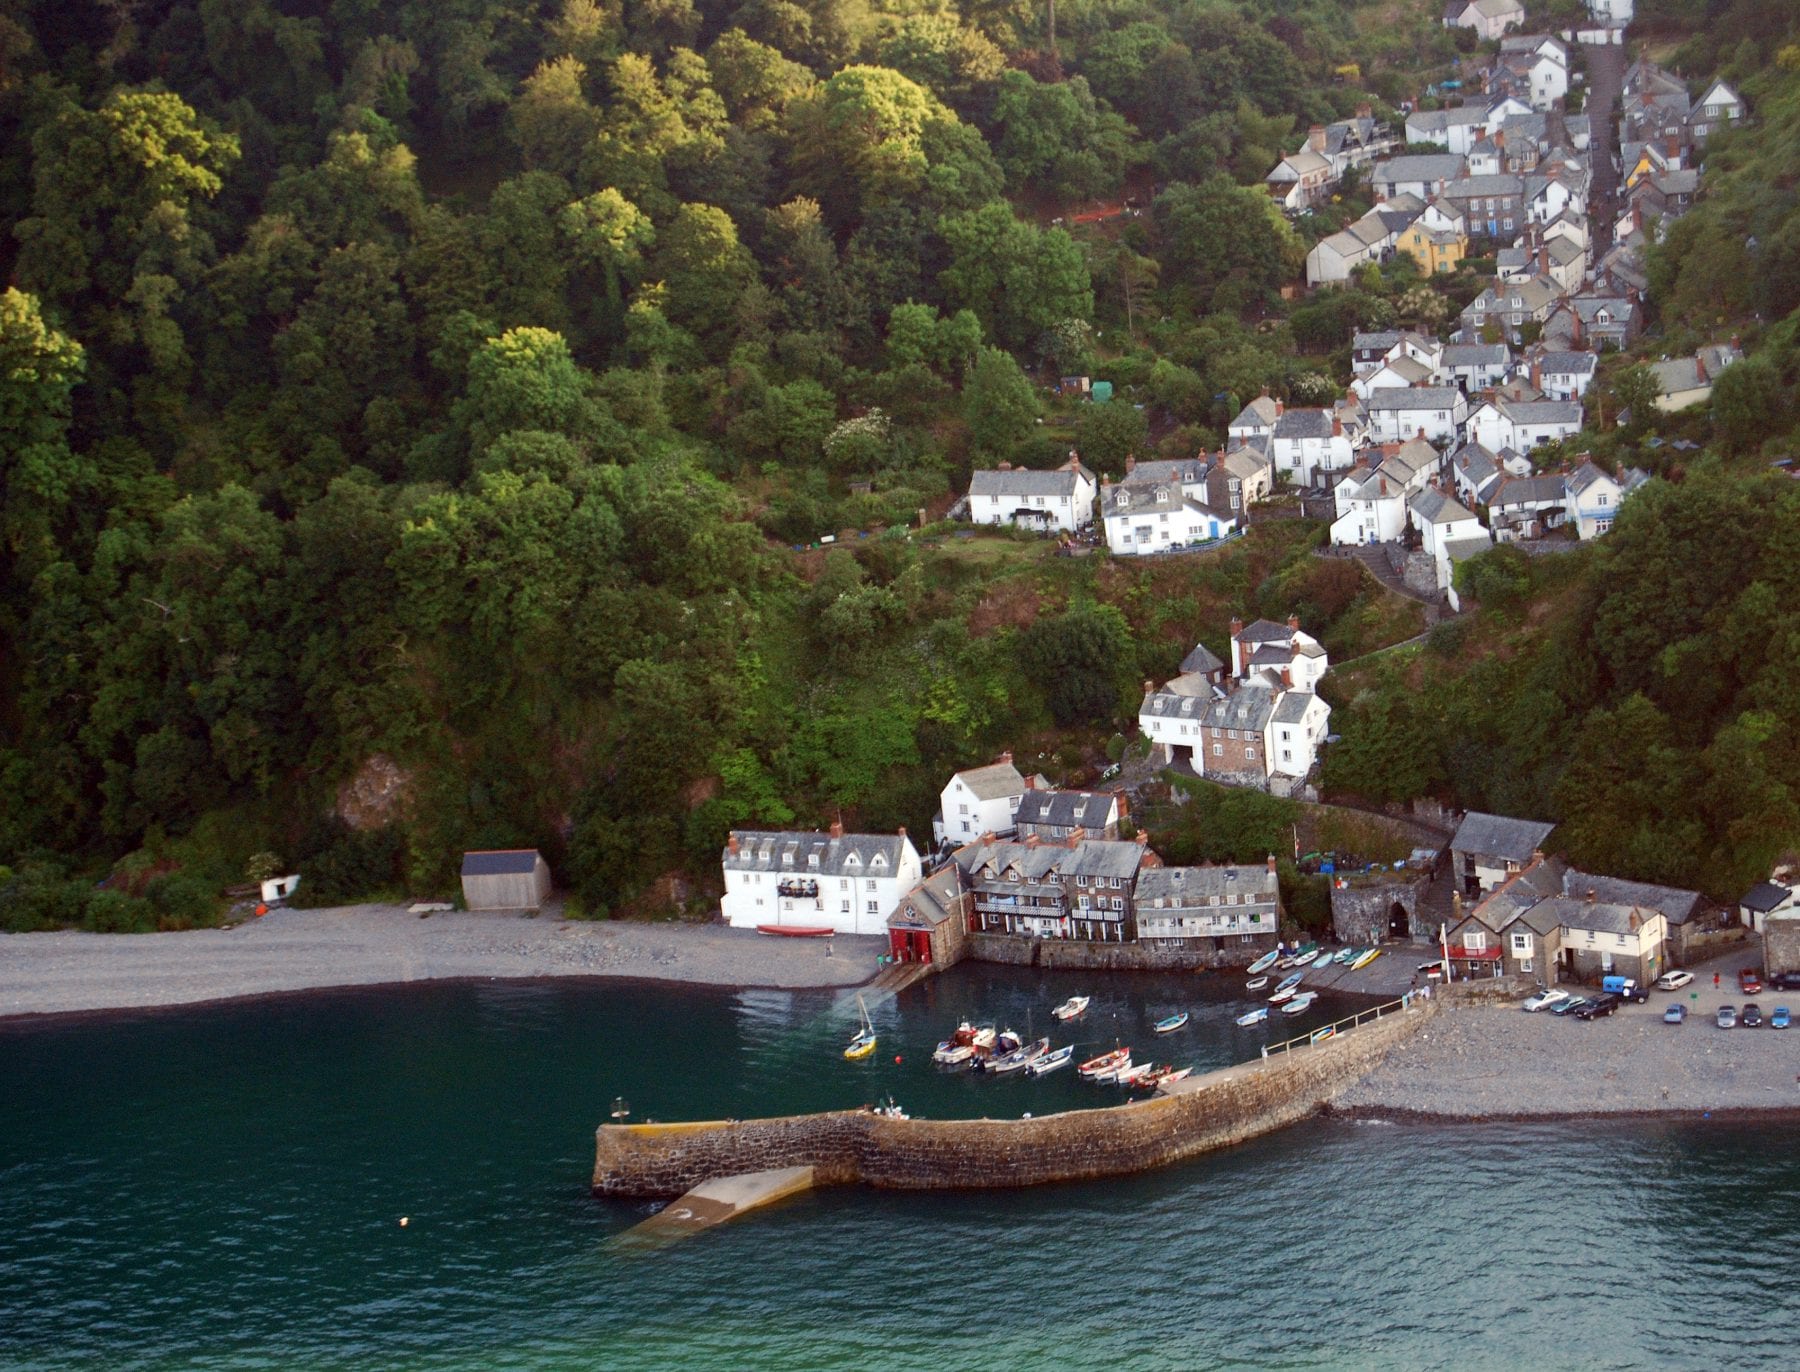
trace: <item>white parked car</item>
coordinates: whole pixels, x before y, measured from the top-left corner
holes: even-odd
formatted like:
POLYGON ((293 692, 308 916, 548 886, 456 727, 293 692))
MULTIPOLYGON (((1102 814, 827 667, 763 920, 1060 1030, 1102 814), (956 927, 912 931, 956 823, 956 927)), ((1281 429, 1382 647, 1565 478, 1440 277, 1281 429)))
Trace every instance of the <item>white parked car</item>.
POLYGON ((1665 991, 1675 991, 1692 983, 1694 979, 1693 974, 1684 970, 1672 970, 1659 977, 1655 984, 1658 989, 1665 991))
POLYGON ((1526 999, 1521 1007, 1527 1012, 1536 1012, 1552 1008, 1571 998, 1571 992, 1559 989, 1546 989, 1526 999))

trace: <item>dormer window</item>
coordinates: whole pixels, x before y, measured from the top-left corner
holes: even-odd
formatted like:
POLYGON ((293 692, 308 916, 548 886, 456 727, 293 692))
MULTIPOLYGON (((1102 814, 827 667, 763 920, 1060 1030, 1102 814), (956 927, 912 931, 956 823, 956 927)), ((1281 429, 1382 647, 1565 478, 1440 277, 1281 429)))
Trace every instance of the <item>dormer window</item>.
POLYGON ((885 868, 886 864, 885 856, 881 854, 876 854, 870 863, 873 868, 885 868))

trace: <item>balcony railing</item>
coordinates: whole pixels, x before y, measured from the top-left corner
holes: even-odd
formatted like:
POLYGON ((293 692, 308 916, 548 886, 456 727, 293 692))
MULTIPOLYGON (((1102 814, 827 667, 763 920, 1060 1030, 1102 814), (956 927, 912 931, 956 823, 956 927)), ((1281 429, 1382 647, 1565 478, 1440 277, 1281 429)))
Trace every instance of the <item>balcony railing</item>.
POLYGON ((806 898, 817 898, 819 894, 819 883, 815 880, 784 880, 777 883, 777 895, 781 897, 806 898))

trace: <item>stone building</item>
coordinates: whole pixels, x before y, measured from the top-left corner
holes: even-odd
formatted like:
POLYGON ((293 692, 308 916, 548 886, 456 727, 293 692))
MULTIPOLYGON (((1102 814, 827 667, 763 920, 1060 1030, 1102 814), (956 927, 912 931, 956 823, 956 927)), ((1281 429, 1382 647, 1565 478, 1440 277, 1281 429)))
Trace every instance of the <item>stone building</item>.
POLYGON ((960 960, 966 950, 973 911, 973 898, 959 865, 949 861, 903 896, 887 921, 891 952, 896 961, 932 964, 942 969, 960 960))
POLYGON ((1765 918, 1763 929, 1763 955, 1764 977, 1772 978, 1786 974, 1800 974, 1800 909, 1788 908, 1765 918))
POLYGON ((1217 954, 1234 951, 1248 962, 1276 946, 1282 912, 1274 856, 1263 866, 1164 867, 1140 873, 1134 897, 1139 941, 1169 950, 1199 950, 1217 954))
POLYGON ((1339 942, 1349 945, 1370 945, 1397 940, 1418 942, 1435 941, 1439 933, 1425 902, 1434 878, 1429 872, 1344 876, 1333 881, 1330 896, 1334 934, 1339 942))
POLYGON ((1465 816, 1450 844, 1454 872, 1459 888, 1465 896, 1474 897, 1488 893, 1531 861, 1553 829, 1554 824, 1469 811, 1465 816))

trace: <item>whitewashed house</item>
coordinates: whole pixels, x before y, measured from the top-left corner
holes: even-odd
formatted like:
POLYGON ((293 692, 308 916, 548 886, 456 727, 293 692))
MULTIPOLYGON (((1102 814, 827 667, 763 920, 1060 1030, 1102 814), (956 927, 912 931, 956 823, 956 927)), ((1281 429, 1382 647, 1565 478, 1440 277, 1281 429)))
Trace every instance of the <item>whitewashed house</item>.
POLYGON ((1284 687, 1312 692, 1329 667, 1329 656, 1318 640, 1302 630, 1297 616, 1290 616, 1285 624, 1259 619, 1246 626, 1239 618, 1231 621, 1231 677, 1242 682, 1260 672, 1274 672, 1284 687))
POLYGON ((1512 354, 1505 344, 1462 343, 1443 346, 1437 383, 1460 386, 1466 394, 1474 394, 1498 385, 1506 376, 1512 364, 1512 354))
POLYGON ((994 470, 977 470, 972 473, 969 499, 971 523, 988 525, 1014 525, 1046 531, 1076 532, 1094 523, 1094 507, 1098 484, 1092 475, 1073 454, 1066 464, 1050 472, 1023 468, 1004 463, 994 470))
POLYGON ((1435 111, 1417 111, 1409 115, 1405 124, 1406 141, 1410 143, 1437 144, 1445 147, 1450 154, 1466 157, 1473 146, 1512 117, 1532 114, 1529 104, 1509 96, 1476 104, 1435 111))
POLYGON ((1493 492, 1507 476, 1498 456, 1477 442, 1469 442, 1451 452, 1447 460, 1452 477, 1454 489, 1460 500, 1470 505, 1487 503, 1493 492))
POLYGON ((1562 473, 1507 478, 1500 483, 1489 500, 1489 522, 1496 542, 1511 542, 1542 537, 1566 521, 1568 502, 1566 479, 1562 473))
POLYGON ((1474 514, 1436 483, 1412 493, 1407 502, 1407 521, 1419 533, 1421 550, 1432 558, 1437 589, 1445 592, 1452 586, 1454 562, 1469 554, 1470 545, 1484 547, 1491 542, 1490 534, 1474 514))
POLYGON ((1346 430, 1341 413, 1335 410, 1299 408, 1285 410, 1276 422, 1270 444, 1275 472, 1301 485, 1321 484, 1326 474, 1349 469, 1355 463, 1353 438, 1346 430))
POLYGON ((1334 488, 1335 516, 1330 533, 1331 543, 1343 546, 1398 540, 1407 525, 1407 498, 1427 485, 1440 460, 1436 451, 1423 441, 1413 441, 1372 464, 1359 464, 1334 488))
POLYGON ((1192 756, 1201 745, 1201 723, 1212 701, 1226 694, 1204 672, 1185 672, 1157 688, 1152 681, 1146 681, 1138 717, 1140 732, 1154 745, 1162 745, 1170 758, 1192 756))
POLYGON ((1513 401, 1498 397, 1479 404, 1468 417, 1468 438, 1493 451, 1507 449, 1526 454, 1539 444, 1561 441, 1580 432, 1583 421, 1583 407, 1576 401, 1513 401))
POLYGON ((1464 27, 1473 29, 1480 38, 1487 41, 1496 40, 1511 29, 1521 27, 1525 21, 1525 9, 1519 0, 1448 0, 1444 12, 1443 23, 1445 27, 1464 27))
POLYGON ((1598 365, 1598 357, 1593 352, 1541 349, 1531 353, 1528 374, 1534 387, 1542 391, 1546 399, 1581 401, 1592 384, 1598 365))
POLYGON ((921 879, 921 858, 903 830, 894 835, 845 834, 841 823, 834 823, 827 833, 731 830, 722 857, 725 891, 721 902, 723 918, 733 927, 752 928, 762 924, 828 927, 840 933, 885 936, 887 917, 921 879))
POLYGON ((1621 479, 1616 479, 1591 462, 1587 462, 1564 479, 1568 494, 1568 518, 1575 521, 1578 538, 1584 541, 1602 536, 1610 531, 1620 506, 1629 495, 1650 478, 1638 469, 1626 469, 1621 479))
POLYGON ((1469 413, 1468 400, 1456 387, 1410 387, 1382 389, 1372 392, 1365 402, 1370 436, 1375 442, 1403 442, 1421 436, 1436 444, 1456 443, 1469 413))
POLYGON ((1305 778, 1317 762, 1319 752, 1329 733, 1330 706, 1313 691, 1296 689, 1280 692, 1264 729, 1264 754, 1270 774, 1297 779, 1305 778))
POLYGON ((1467 173, 1465 157, 1452 153, 1439 154, 1412 154, 1395 157, 1374 164, 1370 174, 1371 186, 1378 200, 1390 200, 1403 194, 1419 199, 1421 214, 1425 204, 1442 194, 1449 185, 1464 178, 1467 173))
MULTIPOLYGON (((1102 521, 1108 548, 1115 555, 1145 555, 1185 548, 1229 536, 1237 530, 1241 513, 1219 510, 1207 504, 1203 495, 1192 495, 1180 480, 1144 480, 1134 477, 1123 484, 1102 486, 1102 521)), ((1203 493, 1206 487, 1203 481, 1198 488, 1203 493)))
POLYGON ((1015 815, 1030 784, 1016 769, 1011 752, 1005 752, 994 763, 956 772, 940 793, 940 809, 933 822, 933 837, 937 844, 971 842, 988 832, 1005 837, 1013 832, 1015 815))
POLYGON ((1227 426, 1228 439, 1247 439, 1270 436, 1278 419, 1283 411, 1283 403, 1265 393, 1252 399, 1227 426))

